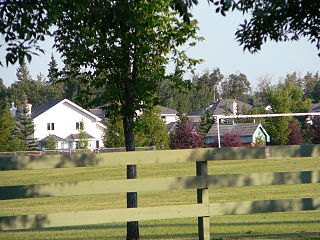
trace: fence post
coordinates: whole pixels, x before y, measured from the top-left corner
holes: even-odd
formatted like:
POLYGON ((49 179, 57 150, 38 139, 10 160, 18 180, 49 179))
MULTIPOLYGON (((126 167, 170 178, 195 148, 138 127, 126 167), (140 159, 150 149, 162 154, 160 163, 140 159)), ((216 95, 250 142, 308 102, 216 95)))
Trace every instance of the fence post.
POLYGON ((208 216, 204 216, 198 217, 198 230, 199 240, 210 240, 210 228, 209 207, 209 194, 207 186, 207 180, 208 172, 207 161, 203 161, 201 162, 196 162, 196 175, 198 176, 202 176, 206 177, 206 188, 201 189, 197 189, 197 203, 205 204, 208 208, 208 216))

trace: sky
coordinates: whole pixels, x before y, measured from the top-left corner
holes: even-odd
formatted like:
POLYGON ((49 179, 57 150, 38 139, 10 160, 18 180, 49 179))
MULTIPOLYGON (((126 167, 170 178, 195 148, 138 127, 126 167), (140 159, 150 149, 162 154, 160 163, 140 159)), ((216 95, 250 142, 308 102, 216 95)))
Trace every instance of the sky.
MULTIPOLYGON (((206 38, 195 47, 187 49, 187 52, 191 57, 205 60, 205 62, 196 66, 196 73, 200 74, 207 70, 211 71, 215 68, 220 68, 222 74, 227 75, 241 72, 245 74, 254 89, 258 82, 258 79, 267 75, 272 77, 272 83, 276 83, 290 73, 297 72, 303 76, 308 72, 315 72, 320 71, 320 58, 316 46, 304 39, 294 42, 284 42, 280 43, 272 42, 268 42, 262 46, 262 50, 257 53, 253 54, 243 51, 243 47, 236 42, 234 33, 236 32, 238 26, 243 22, 244 18, 240 13, 230 13, 225 17, 215 13, 214 8, 209 6, 207 1, 200 1, 200 5, 193 7, 192 12, 194 16, 198 21, 200 30, 198 35, 206 38)), ((63 65, 58 53, 52 49, 53 39, 47 39, 42 45, 47 52, 38 56, 33 56, 31 64, 27 66, 33 79, 40 73, 46 76, 49 62, 52 53, 58 62, 58 66, 62 69, 63 65)), ((0 67, 0 78, 2 78, 6 86, 11 85, 16 79, 16 71, 17 65, 6 67, 0 67)), ((0 57, 3 61, 5 52, 0 47, 0 57)))

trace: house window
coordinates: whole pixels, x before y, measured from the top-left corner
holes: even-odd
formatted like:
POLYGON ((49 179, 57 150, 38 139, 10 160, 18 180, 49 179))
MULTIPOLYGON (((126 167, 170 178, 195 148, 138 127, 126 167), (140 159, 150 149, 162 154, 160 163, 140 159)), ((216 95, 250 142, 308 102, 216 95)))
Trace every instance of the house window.
POLYGON ((97 140, 96 143, 96 148, 99 148, 99 140, 97 140))
POLYGON ((47 130, 54 130, 54 123, 47 123, 47 130))
POLYGON ((84 126, 84 124, 81 120, 81 122, 76 122, 76 130, 80 130, 82 128, 83 130, 84 126))

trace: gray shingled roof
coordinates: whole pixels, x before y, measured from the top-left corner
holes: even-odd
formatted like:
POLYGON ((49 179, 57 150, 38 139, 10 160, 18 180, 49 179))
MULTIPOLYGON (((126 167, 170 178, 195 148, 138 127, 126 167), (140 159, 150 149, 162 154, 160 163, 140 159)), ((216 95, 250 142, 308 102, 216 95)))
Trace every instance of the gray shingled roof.
POLYGON ((31 110, 31 115, 32 119, 33 119, 40 115, 51 108, 63 100, 61 99, 59 100, 57 99, 53 100, 51 100, 42 104, 38 106, 33 106, 31 110))
POLYGON ((313 103, 315 104, 311 104, 311 108, 310 112, 320 112, 320 103, 313 103))
POLYGON ((174 109, 173 109, 166 107, 162 106, 159 106, 161 110, 161 114, 177 114, 178 112, 174 109))
MULTIPOLYGON (((259 124, 260 123, 238 123, 240 124, 235 124, 231 125, 227 124, 220 124, 219 127, 220 132, 220 136, 224 136, 225 134, 229 132, 233 132, 238 134, 241 136, 249 136, 253 135, 256 129, 258 128, 259 124)), ((218 135, 217 128, 217 124, 213 124, 206 136, 208 137, 212 136, 216 136, 218 135)))
POLYGON ((94 108, 96 109, 89 109, 89 113, 90 112, 101 119, 101 123, 103 123, 104 125, 106 118, 105 120, 105 115, 106 111, 99 108, 94 108))
POLYGON ((238 112, 244 109, 252 109, 252 105, 246 103, 235 99, 220 99, 208 106, 200 110, 197 110, 193 112, 188 114, 187 116, 201 116, 203 112, 207 111, 210 109, 213 113, 215 115, 228 115, 228 112, 226 112, 226 109, 229 109, 230 103, 231 105, 234 101, 237 102, 238 112))
MULTIPOLYGON (((66 141, 66 140, 58 136, 51 134, 53 135, 49 135, 52 137, 53 137, 53 141, 55 142, 62 141, 66 141)), ((50 136, 48 136, 40 140, 42 142, 46 142, 49 137, 50 136)))
MULTIPOLYGON (((79 139, 79 134, 70 134, 70 135, 66 137, 66 140, 70 141, 71 139, 71 141, 77 139, 79 139)), ((87 139, 94 139, 94 137, 89 134, 87 134, 87 139)))

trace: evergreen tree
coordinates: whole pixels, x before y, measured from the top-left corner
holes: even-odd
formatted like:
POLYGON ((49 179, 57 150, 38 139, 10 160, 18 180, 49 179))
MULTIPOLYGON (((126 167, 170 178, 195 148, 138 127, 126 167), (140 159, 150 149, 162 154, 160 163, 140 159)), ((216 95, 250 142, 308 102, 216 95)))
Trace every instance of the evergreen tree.
POLYGON ((34 124, 29 113, 29 108, 27 102, 25 101, 23 105, 21 107, 19 112, 17 116, 17 122, 15 132, 16 136, 21 143, 20 151, 31 151, 36 149, 35 141, 33 137, 34 131, 34 124))
POLYGON ((199 127, 200 132, 205 136, 214 123, 214 119, 212 115, 213 115, 212 110, 210 109, 207 111, 203 112, 202 116, 201 117, 201 121, 199 127))
POLYGON ((160 108, 154 107, 153 109, 149 109, 145 110, 138 120, 135 130, 136 142, 136 146, 143 147, 154 146, 158 149, 167 149, 169 146, 169 140, 168 135, 166 131, 166 125, 162 120, 160 116, 160 108))
POLYGON ((110 120, 112 119, 107 119, 106 124, 106 128, 104 132, 103 138, 104 146, 108 148, 114 148, 125 147, 124 141, 125 142, 122 121, 121 117, 117 117, 116 119, 110 120))
POLYGON ((7 91, 7 87, 4 85, 3 80, 4 79, 0 78, 0 109, 4 109, 6 104, 7 91))
POLYGON ((15 127, 15 121, 10 112, 9 108, 7 107, 2 111, 0 113, 0 152, 8 152, 13 150, 15 150, 11 147, 15 145, 14 143, 12 146, 12 142, 14 139, 13 135, 15 127))
POLYGON ((16 75, 18 80, 18 82, 28 82, 32 81, 32 79, 27 66, 25 62, 22 62, 18 68, 17 71, 16 75))
POLYGON ((80 122, 79 137, 79 142, 77 144, 77 149, 88 149, 89 144, 88 139, 88 135, 86 131, 85 130, 84 122, 82 121, 80 122))
POLYGON ((55 150, 56 148, 55 142, 54 141, 54 137, 51 135, 50 134, 46 140, 45 145, 45 149, 48 150, 55 150))
POLYGON ((56 61, 52 53, 51 58, 51 60, 48 65, 49 65, 48 73, 47 78, 48 76, 48 83, 56 83, 58 81, 59 75, 59 70, 57 66, 58 66, 56 61))

